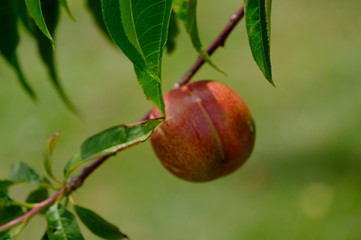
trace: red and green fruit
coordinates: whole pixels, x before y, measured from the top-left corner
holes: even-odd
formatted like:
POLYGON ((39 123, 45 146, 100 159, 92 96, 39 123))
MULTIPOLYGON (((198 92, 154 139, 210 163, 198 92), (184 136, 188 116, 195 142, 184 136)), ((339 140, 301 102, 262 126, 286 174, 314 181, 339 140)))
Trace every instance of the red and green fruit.
MULTIPOLYGON (((164 98, 167 121, 156 130, 151 138, 153 149, 163 165, 172 173, 182 179, 195 182, 200 182, 209 181, 229 174, 241 167, 251 154, 255 140, 255 125, 253 119, 249 110, 243 99, 232 89, 228 86, 222 83, 214 81, 199 81, 184 85, 165 94, 164 98)), ((151 117, 161 117, 160 112, 154 107, 151 112, 151 117)))

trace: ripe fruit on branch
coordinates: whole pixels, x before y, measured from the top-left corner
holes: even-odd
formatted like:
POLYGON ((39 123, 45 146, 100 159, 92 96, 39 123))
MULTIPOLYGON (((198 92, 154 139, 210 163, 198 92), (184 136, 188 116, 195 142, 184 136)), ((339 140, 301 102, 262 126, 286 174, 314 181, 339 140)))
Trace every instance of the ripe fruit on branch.
MULTIPOLYGON (((168 92, 164 97, 167 121, 156 130, 151 138, 153 149, 163 165, 176 176, 189 181, 200 182, 212 180, 229 174, 233 172, 237 169, 247 160, 251 153, 254 145, 255 137, 255 127, 253 119, 248 108, 242 98, 232 89, 225 84, 214 81, 198 81, 186 85, 168 92)), ((161 115, 157 109, 153 107, 150 117, 160 117, 161 115)))

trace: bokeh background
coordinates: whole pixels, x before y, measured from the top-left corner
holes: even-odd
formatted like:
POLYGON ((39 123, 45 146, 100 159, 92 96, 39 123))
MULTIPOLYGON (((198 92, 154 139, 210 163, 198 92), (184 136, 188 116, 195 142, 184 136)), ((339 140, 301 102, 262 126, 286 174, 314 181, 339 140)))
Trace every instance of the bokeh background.
MULTIPOLYGON (((193 79, 215 79, 231 85, 247 102, 257 123, 257 140, 253 155, 241 170, 229 176, 212 182, 199 184, 189 183, 173 177, 161 166, 148 143, 118 154, 96 171, 73 196, 80 205, 91 208, 118 226, 134 240, 186 240, 281 239, 356 240, 361 239, 361 23, 360 15, 361 0, 349 0, 345 3, 334 0, 311 1, 281 0, 273 2, 271 55, 276 89, 266 82, 251 57, 243 20, 231 35, 224 48, 217 51, 212 59, 228 74, 227 78, 206 65, 193 79)), ((82 119, 75 117, 63 105, 52 88, 35 49, 35 43, 23 29, 19 52, 24 71, 39 96, 40 101, 34 105, 19 87, 14 72, 0 58, 0 164, 0 178, 7 178, 11 164, 24 161, 43 174, 42 160, 46 137, 61 129, 62 135, 54 160, 55 173, 60 177, 65 163, 74 154, 78 152, 81 142, 91 135, 115 124, 136 122, 150 107, 142 93, 128 60, 102 36, 85 10, 83 1, 69 3, 77 22, 72 22, 64 12, 57 34, 56 50, 58 67, 64 87, 83 115, 82 119)), ((230 0, 221 3, 215 0, 199 1, 199 26, 204 45, 208 45, 224 26, 230 15, 240 7, 242 1, 230 0)), ((191 65, 197 56, 182 28, 174 54, 164 56, 164 90, 168 89, 191 65)), ((36 216, 19 239, 39 239, 45 228, 45 220, 36 216)), ((13 197, 21 201, 31 186, 23 185, 12 190, 13 197)), ((86 239, 98 239, 81 227, 86 239)))

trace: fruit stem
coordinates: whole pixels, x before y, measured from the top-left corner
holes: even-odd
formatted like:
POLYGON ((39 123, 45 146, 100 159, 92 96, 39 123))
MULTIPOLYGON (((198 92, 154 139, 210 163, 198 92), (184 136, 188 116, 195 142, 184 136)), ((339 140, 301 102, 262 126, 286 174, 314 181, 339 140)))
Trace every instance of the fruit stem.
MULTIPOLYGON (((244 16, 244 7, 242 6, 236 13, 232 15, 228 23, 218 36, 207 49, 206 52, 207 50, 208 55, 212 55, 220 46, 224 47, 225 43, 226 40, 234 28, 240 21, 244 16)), ((203 65, 205 61, 200 54, 196 61, 193 65, 183 76, 174 86, 173 88, 178 88, 188 83, 191 79, 203 65)))

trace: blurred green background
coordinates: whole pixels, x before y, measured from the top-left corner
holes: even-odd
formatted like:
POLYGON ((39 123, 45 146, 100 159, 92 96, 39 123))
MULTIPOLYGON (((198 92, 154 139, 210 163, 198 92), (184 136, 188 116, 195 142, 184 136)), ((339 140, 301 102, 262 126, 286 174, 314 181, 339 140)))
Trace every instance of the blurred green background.
MULTIPOLYGON (((247 102, 257 123, 257 140, 253 155, 241 170, 229 176, 209 183, 197 184, 185 182, 170 175, 161 165, 147 143, 119 154, 95 172, 74 195, 79 204, 93 209, 118 226, 134 240, 173 240, 294 239, 361 240, 361 46, 361 0, 349 0, 344 3, 336 0, 311 1, 282 0, 273 2, 271 55, 276 89, 266 82, 252 59, 247 40, 243 20, 231 35, 224 48, 217 51, 212 59, 228 74, 227 78, 206 65, 193 79, 215 79, 231 85, 247 102)), ((46 137, 60 129, 63 135, 56 151, 54 164, 57 175, 61 176, 63 165, 78 150, 81 142, 91 135, 115 124, 136 122, 150 107, 142 93, 128 60, 103 37, 84 8, 84 2, 70 2, 76 22, 72 22, 63 10, 62 21, 57 33, 56 47, 58 68, 64 87, 84 116, 79 119, 66 110, 49 83, 45 70, 37 55, 33 39, 22 29, 22 39, 19 51, 25 73, 39 95, 40 101, 34 105, 19 87, 14 73, 1 58, 0 117, 0 178, 7 178, 11 164, 22 160, 43 173, 42 160, 46 137)), ((224 26, 230 15, 240 7, 242 1, 231 0, 221 3, 215 0, 199 1, 199 26, 204 45, 208 45, 224 26)), ((197 56, 182 28, 175 53, 164 57, 163 79, 165 91, 190 67, 197 56)), ((36 216, 19 239, 39 239, 45 228, 45 220, 36 216)), ((12 192, 14 197, 21 201, 30 185, 16 187, 12 192)), ((96 239, 85 228, 81 229, 88 240, 96 239)))

